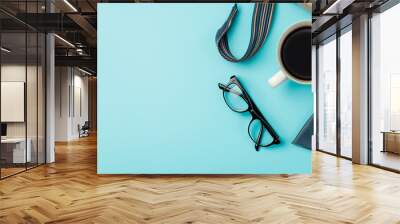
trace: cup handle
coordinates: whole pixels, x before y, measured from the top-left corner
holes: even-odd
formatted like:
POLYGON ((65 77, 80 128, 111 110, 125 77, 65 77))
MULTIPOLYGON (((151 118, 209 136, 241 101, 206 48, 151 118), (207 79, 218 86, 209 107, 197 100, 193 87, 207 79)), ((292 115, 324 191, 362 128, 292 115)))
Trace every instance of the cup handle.
POLYGON ((287 79, 287 75, 281 70, 279 71, 275 74, 275 75, 271 77, 268 81, 269 82, 270 86, 274 88, 287 79))

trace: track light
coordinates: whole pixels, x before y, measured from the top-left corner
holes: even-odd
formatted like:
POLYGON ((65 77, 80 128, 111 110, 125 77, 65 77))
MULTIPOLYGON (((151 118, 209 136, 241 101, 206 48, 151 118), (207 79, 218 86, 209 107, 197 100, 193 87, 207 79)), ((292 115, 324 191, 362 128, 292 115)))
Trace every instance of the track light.
POLYGON ((351 4, 355 2, 355 0, 337 0, 327 8, 322 14, 325 15, 338 15, 342 14, 344 9, 351 5, 351 4))
POLYGON ((340 1, 341 0, 337 0, 332 4, 325 10, 324 11, 322 14, 326 15, 327 14, 332 14, 337 11, 337 7, 340 1))
POLYGON ((53 35, 63 42, 73 48, 75 48, 75 45, 65 39, 60 36, 56 34, 53 35))
POLYGON ((12 51, 4 47, 1 47, 1 49, 0 47, 1 51, 8 53, 9 53, 12 51))
POLYGON ((65 4, 69 6, 74 12, 78 12, 78 10, 67 0, 63 0, 65 4))
POLYGON ((84 74, 88 74, 86 75, 92 76, 93 74, 79 67, 78 66, 78 70, 84 73, 84 74))

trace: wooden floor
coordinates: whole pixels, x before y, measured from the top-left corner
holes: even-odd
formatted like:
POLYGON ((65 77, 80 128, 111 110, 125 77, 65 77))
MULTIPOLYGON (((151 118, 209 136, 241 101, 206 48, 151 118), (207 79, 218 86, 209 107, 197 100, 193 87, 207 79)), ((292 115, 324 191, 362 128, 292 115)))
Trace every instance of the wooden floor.
POLYGON ((4 177, 10 176, 17 173, 22 172, 26 170, 25 167, 23 168, 1 168, 1 175, 2 179, 4 177))
POLYGON ((400 223, 400 175, 372 167, 353 165, 348 161, 321 153, 314 153, 314 171, 312 175, 240 176, 241 175, 228 176, 100 176, 96 174, 96 138, 90 137, 80 141, 57 145, 57 163, 40 167, 4 180, 0 181, 0 223, 134 223, 210 223, 214 224, 237 223, 370 223, 377 224, 400 223))

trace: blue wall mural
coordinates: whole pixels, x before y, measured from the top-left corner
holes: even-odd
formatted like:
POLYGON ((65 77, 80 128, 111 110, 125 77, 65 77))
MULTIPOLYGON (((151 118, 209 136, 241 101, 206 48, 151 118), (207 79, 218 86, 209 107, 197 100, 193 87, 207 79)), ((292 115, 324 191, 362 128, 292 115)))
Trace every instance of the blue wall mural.
MULTIPOLYGON (((215 43, 215 33, 224 22, 229 14, 233 4, 99 4, 98 11, 98 173, 103 174, 260 174, 275 173, 311 173, 311 151, 291 144, 296 135, 313 112, 313 98, 310 85, 301 85, 289 80, 273 89, 267 82, 279 69, 277 50, 280 38, 288 27, 300 21, 311 21, 311 13, 297 4, 280 3, 276 5, 270 33, 264 45, 255 56, 242 63, 231 63, 221 57, 215 43), (226 105, 217 83, 227 83, 231 75, 236 75, 259 108, 280 136, 281 144, 256 151, 247 131, 252 116, 248 113, 234 113, 226 105)), ((243 55, 247 48, 250 36, 251 20, 254 4, 238 4, 239 10, 238 16, 229 33, 229 42, 231 50, 235 55, 243 55)))

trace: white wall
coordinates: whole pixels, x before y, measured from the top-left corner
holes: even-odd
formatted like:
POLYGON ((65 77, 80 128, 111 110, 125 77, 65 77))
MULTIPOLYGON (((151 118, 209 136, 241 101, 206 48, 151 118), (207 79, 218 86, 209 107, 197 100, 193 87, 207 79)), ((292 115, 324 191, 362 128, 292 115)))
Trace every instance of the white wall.
MULTIPOLYGON (((2 65, 1 68, 1 76, 2 81, 18 81, 25 82, 26 69, 25 64, 23 65, 14 64, 10 64, 8 65, 2 65)), ((25 137, 25 122, 9 122, 11 123, 7 123, 7 137, 25 137)), ((32 74, 29 71, 33 68, 29 66, 28 67, 28 74, 32 74)), ((2 108, 2 110, 4 109, 6 108, 2 108)))
POLYGON ((55 129, 55 141, 67 141, 79 138, 78 125, 83 125, 84 122, 88 120, 88 77, 75 68, 69 67, 56 67, 55 97, 55 121, 56 125, 55 129))
MULTIPOLYGON (((6 64, 1 66, 1 82, 10 82, 14 81, 21 82, 26 82, 25 77, 27 73, 29 84, 36 86, 36 81, 31 76, 36 76, 36 66, 29 66, 25 67, 25 65, 11 64, 6 64)), ((7 122, 7 133, 8 137, 25 137, 25 122, 7 122)), ((27 98, 28 96, 27 103, 29 108, 28 112, 35 111, 37 106, 36 104, 36 88, 27 88, 27 98), (29 104, 34 101, 34 104, 30 105, 29 104), (33 97, 35 100, 29 99, 33 97)), ((28 123, 28 129, 31 127, 36 131, 36 113, 28 113, 28 122, 34 122, 35 124, 28 123)), ((28 138, 29 136, 30 131, 28 130, 28 138)), ((2 108, 3 111, 7 108, 2 108)))
POLYGON ((56 67, 55 70, 55 128, 55 141, 67 141, 69 137, 68 138, 69 128, 68 120, 69 112, 69 105, 68 101, 69 101, 68 90, 70 82, 69 68, 65 67, 56 67))
MULTIPOLYGON (((83 125, 85 121, 88 121, 88 78, 87 76, 83 77, 80 72, 77 76, 75 72, 74 78, 73 88, 74 90, 72 99, 75 101, 70 103, 74 105, 75 106, 71 109, 72 113, 71 126, 72 127, 71 132, 72 138, 79 138, 78 125, 83 125)), ((77 70, 74 71, 76 72, 77 70)))

